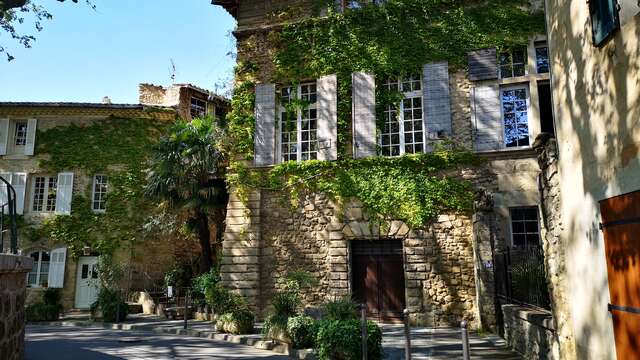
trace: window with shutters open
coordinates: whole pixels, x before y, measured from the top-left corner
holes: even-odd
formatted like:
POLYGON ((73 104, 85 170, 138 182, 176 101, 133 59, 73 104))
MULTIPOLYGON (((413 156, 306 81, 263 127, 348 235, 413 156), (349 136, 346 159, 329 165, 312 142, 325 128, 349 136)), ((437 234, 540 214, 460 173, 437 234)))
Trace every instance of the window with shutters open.
POLYGON ((527 60, 527 48, 516 48, 509 51, 504 52, 500 53, 499 58, 499 70, 500 78, 507 78, 521 76, 526 76, 527 60))
POLYGON ((279 106, 280 120, 279 128, 280 134, 279 138, 280 146, 280 159, 282 162, 287 161, 301 161, 318 159, 318 144, 317 137, 318 129, 317 86, 315 82, 310 83, 303 83, 297 86, 285 86, 280 89, 280 108, 279 106), (300 99, 305 105, 302 109, 298 108, 292 111, 287 111, 287 105, 296 99, 300 99))
POLYGON ((408 153, 418 153, 424 151, 425 137, 423 117, 423 107, 422 76, 414 75, 411 75, 400 78, 390 78, 384 84, 385 88, 390 91, 398 91, 402 93, 404 97, 398 106, 394 104, 388 106, 385 110, 385 121, 380 138, 380 142, 381 152, 383 156, 399 156, 408 153))
POLYGON ((48 279, 50 259, 50 254, 46 251, 39 251, 32 251, 29 255, 33 260, 33 266, 31 270, 28 274, 27 281, 27 285, 31 287, 48 287, 48 279))
POLYGON ((610 38, 616 29, 620 28, 620 24, 618 10, 618 2, 615 0, 590 0, 588 2, 592 29, 593 41, 596 46, 600 46, 604 44, 606 40, 610 38))
POLYGON ((528 86, 516 86, 514 87, 504 87, 500 89, 502 109, 502 115, 504 130, 504 146, 508 148, 523 147, 530 145, 530 135, 528 119, 529 115, 529 95, 528 86))
POLYGON ((32 180, 32 190, 31 194, 32 204, 31 210, 34 212, 54 212, 56 211, 58 176, 34 176, 32 180))

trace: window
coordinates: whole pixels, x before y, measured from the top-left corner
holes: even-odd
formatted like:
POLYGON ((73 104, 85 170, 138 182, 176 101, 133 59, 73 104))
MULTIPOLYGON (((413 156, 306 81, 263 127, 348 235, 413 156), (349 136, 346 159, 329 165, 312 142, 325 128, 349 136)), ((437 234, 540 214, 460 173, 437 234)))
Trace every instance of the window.
POLYGON ((28 274, 28 286, 37 287, 48 287, 48 279, 50 256, 48 252, 44 251, 34 251, 29 255, 33 260, 33 266, 32 270, 28 274))
POLYGON ((377 5, 383 4, 386 0, 336 0, 336 5, 339 10, 344 12, 347 9, 359 9, 365 6, 370 4, 377 5))
POLYGON ((620 26, 619 21, 619 17, 617 5, 617 1, 613 0, 589 0, 589 7, 593 37, 593 41, 596 46, 601 46, 613 33, 620 26))
POLYGON ((538 211, 537 207, 522 207, 518 208, 510 208, 511 226, 512 246, 517 247, 531 247, 540 245, 540 235, 538 215, 538 211))
POLYGON ((107 180, 107 176, 103 175, 95 175, 93 185, 92 209, 97 212, 104 212, 106 209, 107 180))
POLYGON ((529 96, 527 86, 519 87, 502 88, 501 92, 502 112, 504 128, 504 142, 506 147, 515 147, 528 146, 530 143, 529 135, 528 118, 529 96))
POLYGON ((317 159, 318 146, 317 141, 317 93, 316 82, 312 83, 304 83, 296 87, 287 86, 281 88, 280 95, 280 157, 281 161, 285 161, 308 160, 317 159), (288 105, 295 99, 300 99, 305 105, 303 109, 287 109, 288 105))
POLYGON ((205 101, 195 98, 192 97, 191 99, 190 114, 191 118, 198 118, 205 117, 207 114, 207 105, 205 101))
POLYGON ((32 211, 37 212, 54 212, 56 209, 57 183, 57 177, 40 176, 36 176, 33 180, 32 205, 32 211))
POLYGON ((27 131, 28 125, 27 121, 18 121, 15 123, 14 140, 14 144, 17 146, 25 146, 27 142, 27 131))
POLYGON ((526 75, 526 62, 527 64, 526 48, 518 48, 511 51, 500 53, 499 58, 499 68, 500 78, 507 78, 526 75))
POLYGON ((549 72, 549 62, 548 49, 546 41, 539 41, 535 43, 536 67, 537 73, 541 74, 549 72))
POLYGON ((549 81, 542 81, 537 83, 539 102, 539 106, 541 125, 541 131, 547 133, 555 135, 554 119, 553 117, 552 102, 550 85, 549 81))
POLYGON ((383 156, 398 156, 407 153, 418 153, 424 151, 424 141, 422 91, 422 84, 420 76, 408 76, 400 78, 391 78, 386 81, 384 85, 387 90, 392 91, 401 91, 404 97, 400 103, 399 108, 395 105, 389 105, 385 111, 384 117, 385 121, 380 140, 381 152, 383 156))

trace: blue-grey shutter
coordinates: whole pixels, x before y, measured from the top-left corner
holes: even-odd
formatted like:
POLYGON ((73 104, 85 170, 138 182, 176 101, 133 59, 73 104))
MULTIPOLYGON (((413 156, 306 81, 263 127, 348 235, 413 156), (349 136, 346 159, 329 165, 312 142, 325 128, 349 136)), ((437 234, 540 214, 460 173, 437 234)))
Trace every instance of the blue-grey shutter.
POLYGON ((593 39, 594 44, 597 46, 601 45, 620 25, 618 16, 617 1, 615 0, 591 0, 588 2, 590 10, 590 15, 592 27, 593 39))
POLYGON ((468 52, 469 80, 474 81, 492 79, 497 79, 498 77, 497 59, 496 48, 487 48, 468 52))
POLYGON ((276 113, 275 84, 260 84, 256 86, 255 95, 255 125, 254 148, 254 160, 256 166, 267 166, 275 164, 276 142, 276 113))
POLYGON ((34 155, 35 143, 36 132, 37 124, 37 119, 28 119, 27 131, 26 142, 24 151, 25 155, 34 155))
POLYGON ((503 131, 501 111, 501 105, 498 85, 482 85, 472 88, 471 105, 474 130, 474 147, 476 151, 486 151, 497 150, 503 148, 503 131))
POLYGON ((318 140, 318 160, 337 160, 337 79, 336 75, 330 75, 319 78, 317 81, 318 103, 317 102, 318 112, 317 136, 318 140))
POLYGON ((431 139, 451 136, 452 131, 449 80, 448 65, 446 61, 426 64, 423 67, 423 100, 425 128, 427 131, 427 138, 431 139))
POLYGON ((352 99, 353 129, 353 152, 354 158, 361 158, 377 156, 376 135, 375 96, 375 79, 373 75, 362 72, 356 72, 352 74, 352 99))
POLYGON ((0 155, 6 155, 7 153, 9 137, 9 126, 10 124, 9 119, 0 119, 0 155))

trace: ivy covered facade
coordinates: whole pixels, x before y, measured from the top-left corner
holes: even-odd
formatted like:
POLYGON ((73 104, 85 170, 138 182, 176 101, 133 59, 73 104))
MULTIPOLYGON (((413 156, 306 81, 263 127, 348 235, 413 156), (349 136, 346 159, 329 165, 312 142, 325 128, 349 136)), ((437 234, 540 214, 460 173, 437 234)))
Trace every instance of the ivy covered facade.
POLYGON ((548 106, 548 62, 540 4, 517 1, 478 2, 390 0, 383 3, 302 1, 262 1, 222 0, 213 2, 226 8, 237 20, 238 60, 235 91, 228 122, 233 158, 228 179, 232 194, 228 207, 221 273, 226 285, 243 294, 263 317, 269 311, 270 299, 288 270, 305 269, 316 275, 320 285, 305 295, 309 306, 349 295, 366 304, 371 316, 384 320, 397 317, 406 307, 413 322, 429 325, 453 325, 466 318, 476 327, 495 328, 496 309, 493 261, 497 251, 538 241, 545 227, 537 220, 539 199, 536 182, 539 169, 531 146, 537 134, 554 129, 548 106))

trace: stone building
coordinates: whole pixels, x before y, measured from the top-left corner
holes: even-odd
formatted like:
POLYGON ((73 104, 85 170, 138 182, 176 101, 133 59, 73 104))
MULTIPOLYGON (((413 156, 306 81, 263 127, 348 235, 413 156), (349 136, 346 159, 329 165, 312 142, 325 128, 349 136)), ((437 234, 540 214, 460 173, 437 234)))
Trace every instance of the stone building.
MULTIPOLYGON (((54 221, 66 218, 71 222, 94 217, 104 219, 93 224, 105 224, 113 213, 120 211, 127 198, 108 200, 115 192, 141 191, 137 188, 126 189, 128 182, 138 184, 140 178, 144 180, 144 164, 130 164, 137 155, 149 150, 150 139, 158 139, 164 129, 179 117, 188 118, 208 114, 224 117, 229 105, 227 100, 191 86, 175 86, 170 88, 181 94, 179 101, 148 98, 148 88, 158 91, 159 87, 142 84, 140 100, 151 104, 112 104, 107 98, 101 103, 47 103, 0 102, 0 176, 8 180, 16 191, 16 205, 20 225, 18 243, 19 251, 34 260, 34 265, 27 278, 28 302, 37 301, 45 287, 62 288, 62 301, 65 309, 87 309, 96 298, 98 273, 95 268, 102 249, 93 247, 90 239, 102 237, 108 229, 92 228, 76 229, 54 221), (41 230, 53 222, 58 234, 54 240, 41 230), (120 144, 121 148, 104 148, 95 153, 97 144, 107 145, 120 144), (95 154, 95 159, 84 159, 82 153, 95 154), (117 136, 121 139, 99 139, 103 136, 117 136), (60 134, 70 138, 55 138, 60 134)), ((181 243, 170 237, 159 237, 142 241, 122 240, 116 246, 114 254, 118 262, 126 267, 128 286, 141 290, 148 285, 161 282, 165 273, 182 253, 197 251, 197 246, 181 243)), ((119 229, 121 237, 142 239, 143 218, 131 225, 131 229, 119 229)), ((7 201, 6 187, 0 187, 0 204, 7 201)), ((2 252, 9 250, 9 237, 5 237, 2 252)), ((108 244, 102 244, 104 250, 112 247, 108 244)), ((146 209, 136 209, 139 216, 146 209)), ((125 214, 125 218, 133 218, 133 214, 125 214)))
MULTIPOLYGON (((283 192, 261 189, 250 191, 246 198, 232 194, 228 207, 221 275, 226 284, 245 296, 261 316, 268 314, 271 297, 286 272, 293 269, 305 269, 316 275, 320 284, 305 295, 309 306, 353 294, 358 301, 366 302, 371 315, 383 320, 395 317, 406 307, 413 322, 425 325, 452 325, 463 319, 470 320, 475 327, 495 329, 497 313, 493 261, 497 251, 539 243, 545 230, 540 218, 537 178, 540 171, 532 145, 537 135, 544 131, 553 133, 546 39, 542 34, 529 38, 528 45, 508 52, 497 52, 496 48, 468 49, 468 70, 451 66, 443 59, 425 63, 420 74, 389 81, 365 72, 354 71, 351 78, 350 100, 352 108, 345 148, 347 157, 397 156, 412 152, 431 151, 433 144, 448 138, 471 149, 487 161, 482 166, 457 169, 451 176, 470 181, 484 195, 477 201, 474 215, 443 213, 421 228, 413 228, 398 220, 374 221, 357 198, 338 202, 322 193, 304 193, 295 209, 282 202, 283 192), (383 86, 408 87, 401 106, 410 112, 401 115, 404 123, 414 121, 414 138, 404 137, 412 132, 405 124, 398 130, 400 141, 376 126, 376 89, 383 86)), ((234 33, 237 40, 239 63, 255 64, 255 155, 250 167, 268 170, 286 160, 314 159, 334 161, 341 146, 337 130, 339 81, 333 73, 318 78, 278 79, 270 37, 286 26, 295 27, 297 22, 313 17, 310 1, 213 0, 236 18, 238 26, 234 33), (309 101, 311 111, 298 120, 298 126, 290 135, 282 124, 284 102, 296 94, 309 101), (318 122, 309 142, 301 123, 309 118, 318 122)), ((360 12, 365 2, 340 2, 344 11, 360 12)), ((321 9, 318 17, 328 16, 326 9, 321 9)))

